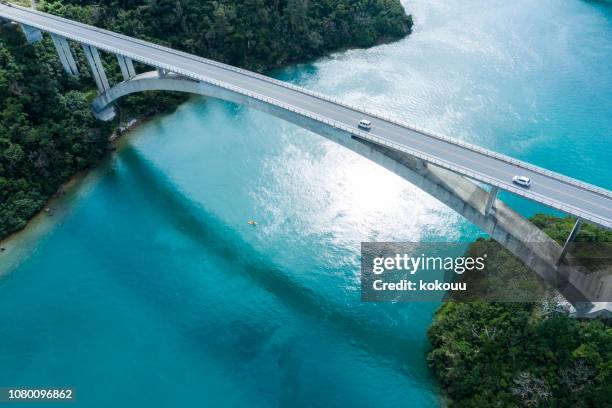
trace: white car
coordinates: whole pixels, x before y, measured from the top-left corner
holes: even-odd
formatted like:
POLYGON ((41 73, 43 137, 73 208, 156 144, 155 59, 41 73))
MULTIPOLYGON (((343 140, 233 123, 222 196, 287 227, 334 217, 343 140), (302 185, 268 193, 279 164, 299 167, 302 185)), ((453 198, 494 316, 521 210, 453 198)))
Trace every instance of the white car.
POLYGON ((531 185, 531 181, 528 177, 524 176, 514 176, 513 178, 513 182, 523 187, 528 187, 531 185))
POLYGON ((370 130, 372 125, 371 121, 364 119, 363 119, 359 122, 358 127, 363 129, 370 130))

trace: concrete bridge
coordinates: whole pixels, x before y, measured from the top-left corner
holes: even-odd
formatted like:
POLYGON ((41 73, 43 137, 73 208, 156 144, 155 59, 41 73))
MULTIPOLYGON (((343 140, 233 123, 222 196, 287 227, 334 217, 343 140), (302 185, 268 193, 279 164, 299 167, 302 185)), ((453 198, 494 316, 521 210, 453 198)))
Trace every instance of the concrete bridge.
POLYGON ((99 92, 92 105, 95 116, 102 120, 111 120, 115 115, 114 102, 123 96, 138 92, 154 90, 180 91, 223 99, 263 111, 315 132, 377 163, 416 185, 468 219, 517 256, 572 303, 578 315, 612 314, 612 280, 606 271, 584 273, 578 268, 560 268, 561 264, 573 263, 565 255, 583 220, 612 229, 612 192, 492 151, 457 140, 420 129, 403 122, 375 114, 324 95, 252 72, 34 10, 4 3, 0 7, 0 19, 20 25, 29 43, 41 40, 44 32, 50 34, 64 70, 70 75, 80 75, 72 47, 80 44, 99 92), (498 199, 496 194, 501 189, 575 216, 577 222, 565 245, 560 246, 528 221, 498 199), (100 57, 100 50, 115 55, 124 80, 117 84, 110 84, 100 57), (513 175, 525 175, 533 181, 529 189, 512 184, 513 175), (153 71, 137 74, 133 61, 152 67, 153 71), (362 118, 372 121, 372 130, 366 131, 356 126, 362 118))

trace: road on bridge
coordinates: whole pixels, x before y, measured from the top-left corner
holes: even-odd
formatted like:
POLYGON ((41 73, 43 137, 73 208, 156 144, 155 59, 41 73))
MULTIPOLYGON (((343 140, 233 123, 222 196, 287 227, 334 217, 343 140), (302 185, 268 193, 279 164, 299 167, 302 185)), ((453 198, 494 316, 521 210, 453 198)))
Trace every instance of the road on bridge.
POLYGON ((514 159, 468 145, 461 142, 442 138, 381 117, 305 90, 264 76, 178 51, 44 13, 12 5, 0 4, 0 16, 21 23, 89 45, 114 54, 121 54, 146 64, 156 66, 206 82, 216 81, 251 94, 255 94, 276 100, 295 109, 311 113, 352 128, 357 135, 366 133, 372 137, 395 143, 409 152, 416 152, 436 164, 462 174, 550 206, 608 228, 612 228, 612 192, 586 184, 514 159), (530 189, 524 189, 511 183, 514 175, 525 175, 533 181, 530 189), (364 118, 372 121, 372 129, 368 132, 361 132, 357 127, 358 122, 364 118))

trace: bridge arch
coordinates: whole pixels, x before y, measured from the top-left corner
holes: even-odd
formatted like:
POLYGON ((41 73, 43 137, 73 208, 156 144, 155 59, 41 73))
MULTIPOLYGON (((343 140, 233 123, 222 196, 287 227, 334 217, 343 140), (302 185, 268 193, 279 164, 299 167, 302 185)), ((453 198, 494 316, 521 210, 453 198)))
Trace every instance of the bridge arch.
POLYGON ((97 96, 92 103, 94 115, 101 120, 111 120, 115 115, 113 103, 123 96, 144 91, 177 91, 217 98, 253 108, 267 113, 307 129, 341 145, 389 170, 428 193, 479 227, 535 271, 539 277, 555 288, 572 303, 578 315, 608 314, 610 305, 597 299, 603 299, 607 295, 593 289, 602 287, 598 282, 605 277, 595 273, 586 275, 577 269, 559 268, 557 264, 563 253, 563 248, 530 222, 480 186, 463 176, 432 164, 405 153, 361 139, 347 131, 334 126, 333 122, 326 123, 297 111, 285 109, 278 105, 206 82, 201 82, 158 70, 140 74, 109 89, 97 96))

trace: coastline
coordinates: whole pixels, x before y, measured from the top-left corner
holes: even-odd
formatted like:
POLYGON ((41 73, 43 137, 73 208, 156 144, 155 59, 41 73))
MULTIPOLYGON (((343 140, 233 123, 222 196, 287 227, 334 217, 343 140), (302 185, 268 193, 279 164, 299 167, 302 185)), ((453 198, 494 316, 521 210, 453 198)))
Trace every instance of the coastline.
MULTIPOLYGON (((161 112, 150 116, 142 116, 134 118, 130 118, 123 126, 118 126, 107 139, 109 143, 107 151, 99 160, 91 166, 74 174, 67 180, 53 193, 45 203, 28 221, 22 229, 10 233, 4 237, 0 238, 0 257, 4 254, 10 253, 10 248, 14 247, 13 242, 21 239, 23 235, 33 228, 39 227, 43 223, 50 218, 55 216, 63 201, 68 196, 76 190, 89 174, 99 168, 100 163, 109 158, 117 149, 120 143, 124 138, 129 137, 129 134, 140 126, 160 115, 166 114, 169 112, 161 112)), ((0 269, 0 276, 4 275, 0 269)))
POLYGON ((24 228, 13 232, 0 240, 0 260, 0 283, 2 278, 10 274, 10 271, 16 267, 31 251, 34 242, 39 240, 42 235, 49 231, 57 224, 58 220, 64 217, 69 209, 69 203, 71 199, 78 191, 82 184, 97 166, 92 166, 91 168, 78 172, 62 185, 45 204, 46 205, 32 217, 28 221, 24 228), (46 208, 52 208, 52 212, 48 213, 46 208))
POLYGON ((52 229, 68 214, 72 200, 91 176, 98 170, 103 162, 110 159, 113 154, 117 152, 136 129, 159 116, 171 113, 172 109, 164 112, 158 112, 152 115, 145 115, 128 119, 124 125, 118 127, 107 137, 108 143, 108 148, 98 161, 87 168, 74 174, 59 187, 36 213, 31 217, 23 228, 13 232, 0 239, 0 282, 30 254, 35 242, 42 236, 52 229))

